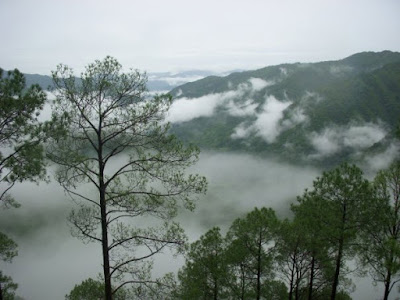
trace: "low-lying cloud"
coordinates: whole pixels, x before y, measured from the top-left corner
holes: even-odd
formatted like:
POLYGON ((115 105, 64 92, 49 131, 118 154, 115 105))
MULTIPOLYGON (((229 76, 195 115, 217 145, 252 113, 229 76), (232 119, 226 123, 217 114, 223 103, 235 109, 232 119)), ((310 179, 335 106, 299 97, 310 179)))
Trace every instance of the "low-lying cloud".
POLYGON ((381 170, 388 168, 393 161, 397 158, 399 157, 400 147, 399 143, 398 142, 394 142, 389 145, 383 152, 372 155, 365 157, 364 162, 366 166, 364 168, 368 170, 369 173, 374 174, 378 171, 381 170))
POLYGON ((273 96, 267 96, 264 104, 259 112, 254 111, 255 120, 251 122, 247 121, 240 124, 235 128, 231 138, 236 139, 241 139, 246 138, 253 134, 262 138, 268 143, 273 143, 282 132, 300 124, 307 125, 309 121, 309 117, 306 114, 306 107, 317 103, 323 99, 317 93, 309 92, 307 91, 297 104, 296 104, 285 96, 285 100, 280 100, 273 96))
POLYGON ((230 115, 244 117, 242 116, 254 115, 255 111, 259 104, 255 103, 252 99, 248 99, 243 103, 239 103, 232 100, 227 103, 226 107, 227 111, 230 115))
POLYGON ((309 137, 310 142, 316 151, 317 152, 310 157, 314 158, 323 158, 337 153, 346 148, 351 148, 352 150, 359 151, 370 147, 384 138, 387 133, 381 124, 366 123, 361 125, 336 126, 324 129, 322 132, 312 132, 309 137))
POLYGON ((169 110, 166 121, 173 123, 179 123, 188 121, 200 117, 211 117, 215 112, 217 107, 224 105, 230 115, 241 116, 250 114, 257 106, 252 99, 253 94, 274 83, 258 78, 251 78, 246 82, 241 84, 235 89, 226 92, 210 94, 196 98, 191 98, 183 97, 174 101, 169 110))
POLYGON ((265 88, 266 87, 274 84, 274 82, 266 81, 262 79, 258 78, 250 78, 249 81, 250 85, 251 84, 253 91, 259 91, 265 88))
POLYGON ((168 112, 166 119, 166 121, 173 123, 179 123, 189 121, 196 118, 201 117, 208 117, 214 114, 215 108, 223 102, 225 97, 226 97, 225 93, 220 93, 218 94, 214 94, 208 95, 198 98, 193 99, 184 97, 177 100, 172 104, 168 112))
POLYGON ((274 142, 277 137, 281 132, 284 128, 280 125, 280 121, 283 117, 283 113, 286 108, 292 104, 288 101, 284 102, 278 100, 273 96, 268 96, 266 101, 262 108, 261 112, 256 114, 257 119, 250 125, 248 126, 244 123, 240 124, 235 130, 231 137, 235 139, 238 138, 244 138, 248 136, 253 133, 261 137, 269 143, 274 142))
POLYGON ((302 107, 295 107, 294 109, 288 112, 288 114, 287 118, 282 121, 282 128, 284 129, 288 129, 299 124, 306 123, 309 119, 307 115, 305 113, 302 107))

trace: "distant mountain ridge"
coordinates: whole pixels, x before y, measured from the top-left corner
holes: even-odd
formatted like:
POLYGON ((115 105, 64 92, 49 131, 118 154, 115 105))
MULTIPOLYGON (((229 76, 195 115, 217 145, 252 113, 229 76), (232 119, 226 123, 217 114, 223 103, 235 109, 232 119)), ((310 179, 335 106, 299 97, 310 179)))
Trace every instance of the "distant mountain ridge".
POLYGON ((197 81, 184 84, 172 90, 171 93, 176 96, 178 89, 182 91, 185 97, 198 97, 208 93, 212 90, 214 92, 220 92, 225 91, 231 87, 227 86, 227 82, 236 85, 251 78, 274 79, 282 75, 282 69, 286 69, 290 73, 289 80, 296 81, 296 85, 311 87, 316 87, 322 85, 324 81, 332 80, 340 76, 353 75, 363 72, 369 72, 380 68, 388 64, 400 62, 400 52, 384 51, 382 52, 364 52, 352 55, 342 60, 311 63, 282 64, 274 66, 269 66, 261 69, 239 72, 235 72, 223 77, 213 75, 197 81), (301 78, 307 72, 309 76, 301 78), (322 78, 317 75, 324 75, 322 78))
POLYGON ((282 64, 251 71, 233 73, 224 77, 212 76, 177 87, 170 92, 176 98, 169 119, 173 124, 172 129, 178 136, 203 148, 212 150, 241 151, 266 155, 274 155, 293 162, 331 166, 343 160, 367 160, 390 151, 394 155, 397 151, 394 134, 400 119, 400 53, 388 51, 378 52, 366 52, 355 54, 342 60, 313 63, 282 64), (178 117, 178 110, 190 106, 199 113, 193 113, 191 118, 178 117), (207 105, 212 107, 211 111, 204 109, 207 105))
MULTIPOLYGON (((190 71, 174 72, 176 73, 168 72, 162 72, 148 73, 148 87, 149 91, 163 92, 167 92, 178 86, 191 81, 195 81, 208 76, 216 74, 215 72, 203 70, 188 70, 190 71)), ((24 73, 25 78, 27 87, 33 84, 39 84, 42 89, 48 90, 53 87, 53 82, 52 77, 47 75, 31 74, 24 73)), ((24 70, 20 70, 21 72, 24 70)))
POLYGON ((26 82, 26 85, 29 86, 33 84, 38 84, 43 89, 47 90, 52 88, 53 86, 53 81, 51 76, 35 74, 24 74, 26 82))

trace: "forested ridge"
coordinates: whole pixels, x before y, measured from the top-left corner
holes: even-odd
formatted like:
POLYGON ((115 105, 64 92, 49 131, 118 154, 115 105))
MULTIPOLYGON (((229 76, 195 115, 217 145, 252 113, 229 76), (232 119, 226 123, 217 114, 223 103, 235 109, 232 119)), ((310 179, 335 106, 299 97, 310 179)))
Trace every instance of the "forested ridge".
POLYGON ((332 167, 344 160, 360 161, 365 153, 377 153, 389 147, 397 129, 400 110, 400 53, 384 51, 379 53, 370 52, 358 53, 342 60, 316 63, 307 63, 285 64, 263 68, 258 70, 234 73, 224 77, 213 76, 175 88, 171 92, 178 100, 197 101, 208 105, 206 100, 212 97, 219 99, 212 114, 198 116, 188 120, 173 123, 172 131, 184 140, 194 142, 204 149, 245 152, 265 156, 273 155, 292 163, 332 167), (361 155, 353 155, 359 149, 353 145, 345 144, 335 151, 323 151, 316 145, 318 137, 337 144, 343 144, 341 135, 335 131, 349 132, 355 127, 360 128, 366 126, 380 127, 384 133, 384 138, 363 145, 361 155), (277 128, 272 136, 265 136, 264 132, 268 126, 277 128), (255 79, 262 80, 263 86, 257 87, 254 83, 255 79), (286 105, 278 112, 275 103, 286 105), (267 123, 266 118, 277 118, 276 122, 267 123))

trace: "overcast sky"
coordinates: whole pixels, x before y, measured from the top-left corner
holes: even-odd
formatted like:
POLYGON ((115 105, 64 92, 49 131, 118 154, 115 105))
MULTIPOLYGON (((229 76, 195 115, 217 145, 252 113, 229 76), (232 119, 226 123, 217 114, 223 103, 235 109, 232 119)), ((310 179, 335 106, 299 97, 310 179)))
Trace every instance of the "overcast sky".
POLYGON ((17 68, 26 73, 50 74, 58 63, 64 63, 79 71, 86 65, 96 59, 101 59, 108 55, 114 56, 127 68, 137 68, 148 71, 173 71, 193 69, 207 69, 221 71, 237 69, 252 69, 287 62, 304 62, 339 59, 357 52, 389 50, 400 51, 400 0, 394 0, 239 0, 204 0, 200 1, 178 0, 41 0, 0 0, 0 67, 7 69, 17 68))

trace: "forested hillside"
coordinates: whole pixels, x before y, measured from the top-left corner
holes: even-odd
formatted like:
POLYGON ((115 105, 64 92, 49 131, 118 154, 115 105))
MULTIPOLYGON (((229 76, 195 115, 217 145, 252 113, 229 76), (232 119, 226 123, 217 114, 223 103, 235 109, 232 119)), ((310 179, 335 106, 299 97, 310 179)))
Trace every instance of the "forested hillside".
POLYGON ((195 143, 206 149, 243 151, 267 155, 272 154, 293 162, 331 166, 345 159, 363 159, 366 154, 373 155, 384 152, 394 147, 392 143, 400 113, 400 53, 385 51, 379 53, 367 52, 356 54, 342 60, 316 63, 306 63, 286 64, 268 67, 259 70, 234 73, 225 77, 213 76, 175 88, 171 92, 176 99, 171 111, 170 120, 173 124, 173 131, 184 140, 195 143), (176 112, 190 106, 195 110, 183 118, 176 112))

